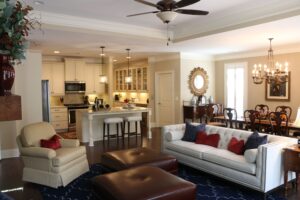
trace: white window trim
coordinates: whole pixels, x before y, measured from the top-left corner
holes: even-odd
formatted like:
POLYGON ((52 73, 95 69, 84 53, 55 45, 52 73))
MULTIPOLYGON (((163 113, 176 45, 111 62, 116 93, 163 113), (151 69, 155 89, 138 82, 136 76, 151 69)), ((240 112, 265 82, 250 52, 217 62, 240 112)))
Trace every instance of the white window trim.
POLYGON ((243 66, 245 70, 244 71, 244 79, 245 77, 244 86, 244 96, 243 103, 244 109, 245 111, 248 107, 248 62, 239 62, 235 63, 226 63, 224 66, 224 104, 226 108, 227 106, 227 69, 229 68, 233 68, 233 66, 243 66))

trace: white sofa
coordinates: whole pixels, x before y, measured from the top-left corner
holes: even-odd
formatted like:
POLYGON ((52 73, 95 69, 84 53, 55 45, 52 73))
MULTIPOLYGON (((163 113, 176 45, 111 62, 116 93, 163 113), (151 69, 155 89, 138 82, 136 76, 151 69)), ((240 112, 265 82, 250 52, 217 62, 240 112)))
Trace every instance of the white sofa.
MULTIPOLYGON (((233 136, 240 140, 241 138, 246 142, 252 132, 248 131, 207 125, 206 130, 207 134, 216 133, 220 134, 220 140, 217 148, 205 145, 197 144, 190 142, 182 141, 181 138, 183 137, 185 130, 185 124, 177 124, 162 127, 162 152, 175 156, 179 162, 192 167, 237 183, 259 191, 265 193, 283 184, 283 149, 285 146, 297 143, 297 139, 279 136, 268 135, 268 143, 264 145, 259 146, 257 150, 256 159, 253 159, 253 164, 246 160, 244 155, 238 155, 227 150, 228 143, 233 136)), ((296 176, 292 173, 289 173, 289 181, 296 176)))

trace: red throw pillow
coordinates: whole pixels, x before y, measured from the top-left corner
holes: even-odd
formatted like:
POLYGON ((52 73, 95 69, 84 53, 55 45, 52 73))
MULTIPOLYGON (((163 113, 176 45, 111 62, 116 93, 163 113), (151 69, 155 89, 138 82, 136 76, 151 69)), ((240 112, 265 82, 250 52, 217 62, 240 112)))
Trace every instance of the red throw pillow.
POLYGON ((241 155, 243 154, 244 147, 245 143, 244 145, 244 140, 238 140, 237 138, 233 137, 232 137, 228 145, 228 150, 236 154, 241 155))
POLYGON ((195 143, 198 144, 204 144, 207 137, 207 136, 206 132, 202 131, 198 132, 197 134, 195 143))
POLYGON ((59 142, 60 137, 56 135, 53 136, 53 137, 48 140, 41 139, 40 143, 41 145, 41 147, 50 148, 55 150, 61 148, 60 140, 59 142))
POLYGON ((217 134, 213 134, 207 135, 206 132, 200 132, 197 134, 196 141, 195 143, 200 144, 202 144, 212 146, 217 148, 218 146, 219 141, 220 139, 220 135, 216 133, 217 134))

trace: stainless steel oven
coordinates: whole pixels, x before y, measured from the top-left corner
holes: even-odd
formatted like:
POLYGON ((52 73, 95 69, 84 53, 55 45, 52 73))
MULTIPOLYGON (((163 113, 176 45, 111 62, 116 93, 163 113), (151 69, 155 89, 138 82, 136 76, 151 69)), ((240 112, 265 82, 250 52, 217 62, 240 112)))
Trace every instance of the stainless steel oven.
POLYGON ((77 104, 75 105, 66 105, 68 108, 68 127, 69 131, 76 130, 76 110, 79 109, 88 109, 89 105, 85 104, 77 104))

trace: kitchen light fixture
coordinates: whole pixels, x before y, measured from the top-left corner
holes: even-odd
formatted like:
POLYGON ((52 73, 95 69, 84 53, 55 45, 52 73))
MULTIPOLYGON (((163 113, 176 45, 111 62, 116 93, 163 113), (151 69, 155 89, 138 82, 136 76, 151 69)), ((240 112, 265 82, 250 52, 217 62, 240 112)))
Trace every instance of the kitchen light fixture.
POLYGON ((127 71, 127 76, 125 78, 125 83, 129 84, 130 83, 132 82, 132 76, 131 78, 129 69, 130 63, 130 58, 131 60, 130 53, 130 49, 126 49, 127 51, 127 58, 126 56, 127 62, 127 68, 128 66, 127 71))
POLYGON ((278 84, 288 82, 288 66, 289 66, 287 62, 285 62, 284 66, 278 62, 277 61, 275 65, 272 46, 272 42, 273 38, 269 38, 270 43, 270 47, 268 51, 268 53, 267 64, 261 65, 263 64, 255 64, 252 73, 253 82, 256 84, 262 84, 264 80, 268 83, 270 83, 274 81, 278 84))
POLYGON ((60 51, 56 50, 55 49, 54 54, 60 54, 60 51))
POLYGON ((101 75, 99 75, 99 82, 102 83, 107 83, 107 76, 103 75, 104 62, 104 58, 105 54, 104 53, 104 48, 106 47, 102 46, 99 48, 101 48, 101 52, 100 57, 101 55, 101 68, 102 66, 101 71, 101 75))

